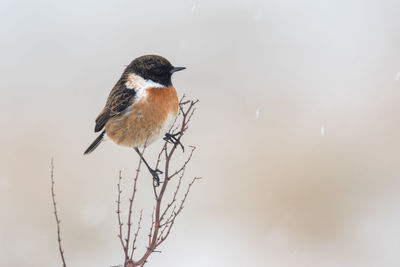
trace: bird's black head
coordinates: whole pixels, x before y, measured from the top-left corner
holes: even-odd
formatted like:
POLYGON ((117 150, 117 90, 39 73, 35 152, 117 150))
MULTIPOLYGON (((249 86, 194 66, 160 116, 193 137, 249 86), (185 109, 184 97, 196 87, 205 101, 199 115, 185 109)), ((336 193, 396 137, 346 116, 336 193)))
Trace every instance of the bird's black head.
POLYGON ((172 85, 171 78, 172 74, 177 71, 185 69, 184 67, 176 67, 172 66, 170 62, 166 59, 160 56, 154 55, 147 55, 136 58, 132 61, 128 66, 125 71, 126 74, 132 73, 136 74, 147 80, 152 80, 152 81, 163 85, 168 86, 172 85))

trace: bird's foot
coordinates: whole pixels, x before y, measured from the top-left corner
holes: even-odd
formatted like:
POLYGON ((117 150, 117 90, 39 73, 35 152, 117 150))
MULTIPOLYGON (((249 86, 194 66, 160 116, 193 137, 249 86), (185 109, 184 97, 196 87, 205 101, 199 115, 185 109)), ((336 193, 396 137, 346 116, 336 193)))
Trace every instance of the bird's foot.
POLYGON ((177 137, 178 136, 182 133, 180 132, 174 134, 166 133, 163 139, 164 140, 175 145, 179 145, 182 149, 184 153, 184 147, 180 141, 177 137))
POLYGON ((153 170, 155 169, 149 169, 149 171, 153 177, 153 179, 155 182, 157 186, 159 186, 161 182, 160 181, 159 174, 163 174, 163 172, 161 170, 157 169, 153 170))

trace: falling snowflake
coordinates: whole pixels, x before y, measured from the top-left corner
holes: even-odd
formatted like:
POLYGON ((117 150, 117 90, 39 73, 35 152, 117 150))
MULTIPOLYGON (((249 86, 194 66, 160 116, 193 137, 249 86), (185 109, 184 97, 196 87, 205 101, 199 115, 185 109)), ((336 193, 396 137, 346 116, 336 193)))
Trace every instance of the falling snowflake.
POLYGON ((324 136, 325 134, 325 130, 324 126, 321 126, 321 131, 320 129, 321 133, 321 136, 324 136))
POLYGON ((194 13, 196 9, 196 5, 194 3, 191 9, 191 12, 194 13))
POLYGON ((256 119, 258 120, 260 116, 260 110, 261 109, 257 108, 255 114, 256 119))
POLYGON ((400 73, 399 71, 396 75, 396 80, 399 81, 400 81, 400 73))

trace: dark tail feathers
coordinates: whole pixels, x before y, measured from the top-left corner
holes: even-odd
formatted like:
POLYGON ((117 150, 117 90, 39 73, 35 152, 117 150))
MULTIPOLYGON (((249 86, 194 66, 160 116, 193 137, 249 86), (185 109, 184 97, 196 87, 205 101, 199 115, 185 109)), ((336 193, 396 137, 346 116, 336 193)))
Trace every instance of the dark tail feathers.
POLYGON ((84 153, 84 155, 88 154, 95 150, 100 143, 102 141, 105 134, 105 130, 103 130, 100 134, 87 149, 84 153))

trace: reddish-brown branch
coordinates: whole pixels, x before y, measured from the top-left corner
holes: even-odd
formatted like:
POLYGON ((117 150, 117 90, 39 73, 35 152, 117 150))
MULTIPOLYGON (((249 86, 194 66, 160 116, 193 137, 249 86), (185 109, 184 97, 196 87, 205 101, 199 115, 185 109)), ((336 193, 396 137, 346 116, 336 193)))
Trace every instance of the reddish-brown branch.
POLYGON ((118 236, 120 240, 125 256, 126 259, 127 257, 127 253, 126 255, 127 250, 124 243, 123 239, 123 235, 122 231, 123 223, 121 219, 121 211, 120 207, 121 201, 121 192, 122 194, 121 186, 121 182, 122 178, 121 171, 119 171, 119 178, 117 186, 118 191, 117 206, 117 213, 119 229, 119 234, 118 236))
POLYGON ((165 227, 166 225, 170 224, 174 216, 176 208, 176 206, 175 204, 170 214, 166 220, 163 219, 165 222, 160 225, 161 227, 165 227))
MULTIPOLYGON (((174 225, 175 220, 182 210, 183 210, 184 204, 192 186, 196 180, 201 179, 200 177, 195 177, 189 185, 183 199, 182 198, 181 204, 178 210, 179 211, 173 212, 172 220, 171 218, 170 223, 167 233, 163 236, 160 235, 160 240, 156 245, 156 247, 160 245, 169 235, 173 225, 174 225)), ((168 221, 167 224, 168 226, 168 221)))
MULTIPOLYGON (((183 170, 178 180, 178 185, 177 185, 172 199, 171 202, 168 203, 162 215, 161 216, 161 220, 163 220, 165 215, 168 211, 171 206, 175 203, 177 195, 181 185, 182 179, 184 175, 184 172, 185 168, 183 168, 183 170)), ((170 180, 172 177, 171 175, 171 177, 170 180)))
POLYGON ((52 200, 54 209, 54 213, 57 226, 57 236, 59 251, 62 260, 63 266, 64 267, 66 267, 66 264, 64 256, 64 252, 62 248, 61 241, 61 237, 60 222, 61 222, 58 215, 56 205, 55 196, 54 183, 55 185, 54 178, 54 162, 52 157, 51 162, 51 188, 52 200))
POLYGON ((151 215, 152 220, 149 233, 148 238, 148 248, 150 247, 152 238, 153 230, 153 228, 155 224, 154 218, 155 208, 153 208, 152 217, 151 215))
POLYGON ((191 151, 189 156, 185 162, 180 169, 177 170, 168 178, 171 179, 178 174, 183 171, 186 167, 188 163, 189 163, 196 148, 197 147, 191 146, 189 147, 191 147, 191 151))
POLYGON ((195 177, 189 185, 185 194, 181 202, 181 204, 177 212, 176 213, 175 219, 177 215, 183 210, 184 206, 184 204, 186 200, 191 188, 195 182, 197 180, 202 178, 200 177, 195 177))
MULTIPOLYGON (((128 200, 130 201, 129 208, 128 220, 127 227, 127 235, 125 241, 126 241, 125 246, 125 266, 129 259, 128 254, 129 256, 129 245, 131 233, 131 228, 132 224, 131 219, 132 221, 132 212, 133 204, 137 189, 137 182, 139 175, 142 162, 142 161, 141 157, 138 164, 138 168, 136 170, 136 175, 134 179, 134 184, 131 198, 128 200)), ((141 153, 143 154, 145 150, 146 146, 144 146, 142 151, 141 153)), ((134 250, 134 248, 131 249, 134 250)))
MULTIPOLYGON (((161 161, 162 154, 167 150, 167 147, 168 143, 166 142, 165 141, 163 147, 160 151, 157 158, 157 161, 155 169, 158 169, 159 165, 161 161)), ((158 194, 156 189, 157 189, 155 182, 153 180, 153 189, 154 195, 156 199, 158 198, 158 194)))
POLYGON ((133 239, 131 254, 130 259, 132 259, 134 254, 134 252, 136 249, 135 245, 136 243, 137 237, 141 228, 142 216, 143 210, 141 210, 140 215, 140 217, 138 223, 137 230, 134 236, 134 241, 133 239))
POLYGON ((150 254, 155 251, 158 246, 168 237, 176 218, 183 208, 184 203, 191 187, 197 178, 196 178, 190 183, 179 208, 175 213, 175 207, 172 213, 169 217, 166 222, 162 222, 165 218, 167 212, 176 200, 176 196, 179 190, 181 183, 181 178, 179 182, 171 202, 167 204, 165 210, 161 209, 164 196, 168 185, 171 178, 180 173, 184 174, 184 170, 192 157, 195 147, 193 147, 188 158, 180 168, 171 175, 169 172, 171 160, 181 139, 188 127, 188 125, 195 111, 194 107, 198 101, 183 101, 184 97, 180 100, 179 115, 183 118, 179 128, 172 124, 170 131, 173 135, 172 129, 179 129, 177 140, 169 151, 168 144, 166 141, 158 156, 156 165, 158 168, 163 153, 165 157, 164 174, 164 181, 160 189, 158 190, 155 183, 153 183, 153 189, 156 200, 155 213, 153 213, 149 237, 149 245, 143 256, 137 261, 130 262, 131 266, 142 266, 147 260, 150 254), (189 105, 186 109, 186 105, 189 105))

